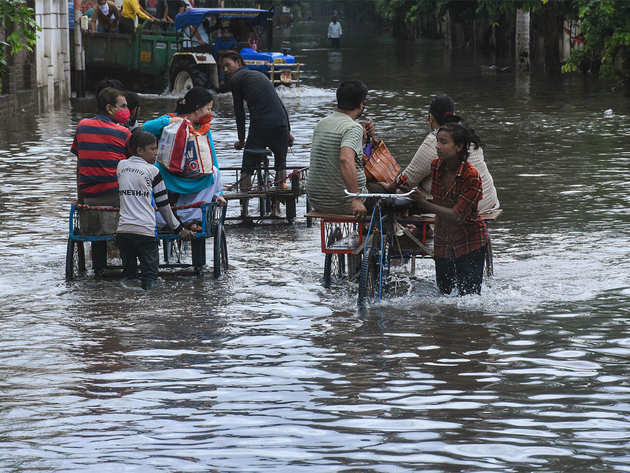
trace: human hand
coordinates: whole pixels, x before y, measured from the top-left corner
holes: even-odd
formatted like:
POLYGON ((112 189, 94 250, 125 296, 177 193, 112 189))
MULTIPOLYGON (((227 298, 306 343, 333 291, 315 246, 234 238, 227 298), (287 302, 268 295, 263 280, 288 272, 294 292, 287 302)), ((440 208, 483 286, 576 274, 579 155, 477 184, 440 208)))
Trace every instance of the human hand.
POLYGON ((217 202, 219 206, 223 206, 227 204, 227 200, 221 195, 216 198, 216 202, 217 202))
POLYGON ((243 140, 239 140, 234 143, 234 148, 237 150, 243 149, 244 145, 244 141, 243 140))
POLYGON ((361 124, 364 128, 364 132, 367 136, 374 137, 375 132, 375 128, 374 123, 372 119, 369 119, 369 120, 361 122, 361 124))
POLYGON ((411 195, 411 199, 412 198, 422 206, 428 202, 423 192, 416 188, 411 195))
POLYGON ((289 144, 290 148, 294 144, 295 140, 294 136, 290 133, 289 134, 289 144))
POLYGON ((354 216, 359 217, 365 217, 367 213, 367 210, 361 199, 355 197, 352 201, 352 211, 354 216))
POLYGON ((390 192, 394 192, 396 190, 397 186, 396 181, 394 181, 390 183, 381 182, 377 183, 380 184, 386 191, 390 192))
POLYGON ((194 235, 193 231, 190 230, 183 227, 179 233, 179 236, 184 240, 191 240, 194 235))

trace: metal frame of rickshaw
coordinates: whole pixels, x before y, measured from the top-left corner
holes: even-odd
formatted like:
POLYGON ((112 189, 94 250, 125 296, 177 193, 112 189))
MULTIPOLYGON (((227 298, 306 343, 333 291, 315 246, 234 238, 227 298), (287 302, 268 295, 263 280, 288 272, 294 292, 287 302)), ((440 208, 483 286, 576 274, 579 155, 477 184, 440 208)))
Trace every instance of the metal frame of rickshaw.
MULTIPOLYGON (((215 277, 219 277, 227 270, 228 264, 227 244, 225 234, 224 223, 227 209, 227 205, 221 206, 214 202, 198 202, 181 206, 172 206, 173 210, 192 208, 200 208, 202 214, 201 223, 201 231, 196 233, 190 243, 192 256, 191 264, 170 261, 171 243, 182 241, 179 235, 169 232, 164 233, 156 231, 156 237, 162 242, 164 263, 160 264, 159 268, 192 268, 197 276, 203 275, 203 269, 206 264, 206 247, 205 243, 208 238, 213 238, 213 272, 215 277)), ((108 212, 116 212, 120 210, 116 207, 95 206, 73 203, 70 209, 68 222, 69 230, 66 258, 66 268, 65 275, 67 282, 87 273, 84 243, 115 241, 115 234, 94 235, 81 233, 78 214, 80 210, 108 212)), ((103 269, 121 269, 120 266, 108 265, 103 269)))

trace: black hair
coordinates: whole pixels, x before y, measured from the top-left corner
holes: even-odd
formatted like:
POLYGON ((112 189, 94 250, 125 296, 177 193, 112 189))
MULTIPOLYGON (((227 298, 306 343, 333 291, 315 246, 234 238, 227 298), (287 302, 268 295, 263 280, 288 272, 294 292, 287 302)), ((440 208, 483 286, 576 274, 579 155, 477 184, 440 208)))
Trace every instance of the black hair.
POLYGON ((243 59, 239 52, 230 50, 227 51, 222 53, 221 52, 219 59, 219 65, 221 65, 223 59, 229 59, 234 61, 240 64, 241 67, 245 67, 245 64, 243 59))
POLYGON ((214 102, 215 94, 212 90, 202 87, 196 86, 188 90, 184 97, 178 100, 176 104, 175 114, 179 115, 192 113, 196 111, 211 102, 214 102))
POLYGON ((462 149, 459 153, 459 157, 461 161, 467 161, 469 154, 469 146, 474 145, 475 149, 479 148, 482 144, 480 139, 472 128, 465 127, 461 122, 461 118, 453 115, 453 119, 449 118, 446 123, 439 127, 438 134, 443 131, 448 132, 451 136, 455 145, 462 145, 462 149))
POLYGON ((105 87, 98 93, 97 98, 97 107, 98 111, 102 112, 106 112, 106 106, 109 105, 115 106, 117 103, 118 97, 123 96, 124 98, 125 94, 121 90, 111 87, 105 87))
POLYGON ((124 94, 126 98, 128 107, 130 111, 134 109, 139 106, 140 106, 140 98, 138 94, 132 91, 125 91, 124 94))
POLYGON ((125 90, 125 86, 120 80, 114 79, 103 79, 97 83, 95 89, 95 93, 97 97, 99 95, 100 91, 108 87, 114 88, 120 90, 125 90))
POLYGON ((337 107, 341 110, 347 111, 354 110, 360 107, 367 97, 368 90, 366 86, 362 81, 354 80, 343 81, 336 90, 337 103, 337 107))
POLYGON ((142 130, 139 128, 132 132, 131 136, 128 143, 128 148, 130 155, 136 155, 139 148, 143 148, 149 145, 154 144, 157 140, 156 136, 148 132, 142 130))
POLYGON ((430 105, 429 109, 429 113, 431 113, 439 125, 442 125, 448 121, 446 120, 454 116, 455 110, 455 104, 453 100, 448 96, 444 95, 445 96, 438 96, 434 97, 430 105))

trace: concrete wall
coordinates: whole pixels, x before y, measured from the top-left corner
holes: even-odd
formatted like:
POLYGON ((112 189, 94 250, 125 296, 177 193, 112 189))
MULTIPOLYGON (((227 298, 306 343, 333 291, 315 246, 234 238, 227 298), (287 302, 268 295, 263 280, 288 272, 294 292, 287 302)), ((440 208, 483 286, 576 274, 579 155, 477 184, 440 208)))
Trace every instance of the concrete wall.
POLYGON ((36 22, 42 29, 38 36, 36 51, 36 86, 38 90, 42 106, 52 107, 61 102, 69 99, 71 91, 70 86, 70 50, 68 28, 68 0, 35 0, 36 22))
MULTIPOLYGON (((0 113, 9 115, 23 109, 45 110, 57 106, 70 98, 70 62, 68 28, 68 0, 30 0, 28 5, 35 9, 36 22, 43 30, 38 33, 37 41, 33 52, 22 51, 7 58, 7 71, 2 80, 2 95, 0 95, 0 113)), ((4 37, 6 31, 0 31, 0 38, 4 37)))

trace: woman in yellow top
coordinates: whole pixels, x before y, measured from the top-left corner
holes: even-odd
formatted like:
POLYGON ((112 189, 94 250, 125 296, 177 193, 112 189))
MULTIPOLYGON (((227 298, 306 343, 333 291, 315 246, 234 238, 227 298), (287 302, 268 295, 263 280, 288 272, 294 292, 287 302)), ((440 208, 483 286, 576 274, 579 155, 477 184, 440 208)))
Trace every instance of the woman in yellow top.
POLYGON ((138 0, 124 0, 123 2, 121 14, 122 17, 120 21, 119 30, 122 33, 133 33, 135 30, 135 25, 138 18, 150 21, 151 22, 158 22, 160 20, 147 13, 140 5, 138 0))

